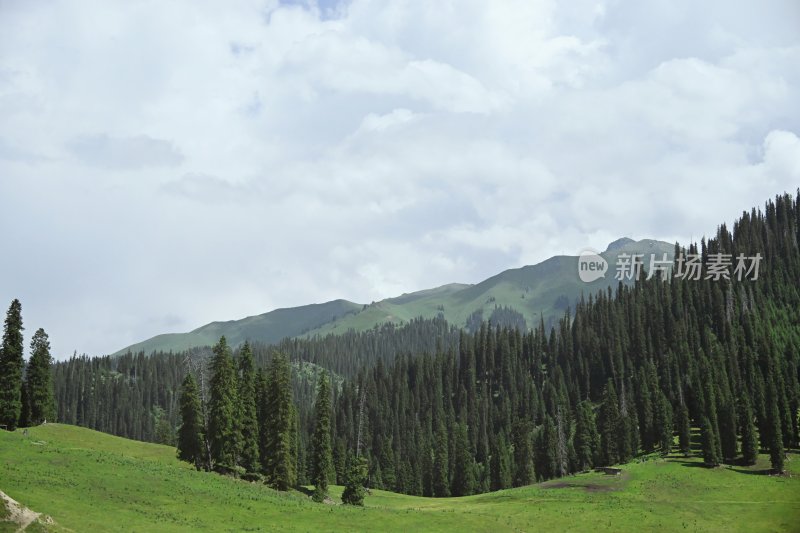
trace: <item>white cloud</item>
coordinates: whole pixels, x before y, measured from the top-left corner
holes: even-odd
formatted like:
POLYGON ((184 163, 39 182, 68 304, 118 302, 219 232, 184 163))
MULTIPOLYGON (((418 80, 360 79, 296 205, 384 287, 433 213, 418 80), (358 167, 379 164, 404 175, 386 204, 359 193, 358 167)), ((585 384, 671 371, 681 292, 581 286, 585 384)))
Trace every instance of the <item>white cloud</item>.
POLYGON ((171 142, 142 135, 123 138, 116 138, 103 134, 98 135, 81 136, 68 141, 67 145, 70 151, 84 163, 108 169, 137 169, 156 166, 178 166, 185 158, 171 142))
POLYGON ((226 4, 141 2, 122 4, 65 1, 0 3, 0 215, 1 249, 17 251, 0 265, 0 302, 21 298, 28 328, 46 327, 59 358, 76 350, 99 354, 171 329, 186 330, 216 319, 230 319, 282 307, 342 297, 364 302, 454 281, 475 282, 502 270, 591 246, 602 249, 618 236, 695 239, 776 193, 797 188, 800 121, 800 45, 797 2, 774 0, 752 7, 714 0, 700 9, 690 1, 644 4, 622 0, 462 2, 377 1, 313 2, 242 1, 226 4))

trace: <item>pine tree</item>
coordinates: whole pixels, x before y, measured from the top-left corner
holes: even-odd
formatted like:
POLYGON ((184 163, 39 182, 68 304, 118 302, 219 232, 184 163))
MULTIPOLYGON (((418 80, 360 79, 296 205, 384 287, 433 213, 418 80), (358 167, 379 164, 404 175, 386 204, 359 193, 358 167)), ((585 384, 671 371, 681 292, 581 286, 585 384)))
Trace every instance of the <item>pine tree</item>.
POLYGON ((445 497, 450 495, 449 490, 448 470, 449 462, 447 432, 444 425, 444 422, 440 421, 436 429, 434 436, 433 480, 432 481, 433 495, 439 497, 445 497))
POLYGON ((720 406, 719 417, 720 443, 722 451, 722 456, 726 463, 731 463, 737 456, 737 448, 736 415, 732 401, 726 401, 720 406))
POLYGON ((6 316, 2 344, 0 351, 0 425, 5 425, 9 431, 13 431, 17 427, 21 412, 22 373, 24 368, 23 345, 21 306, 19 300, 15 299, 11 303, 6 316))
POLYGON ((455 454, 453 471, 452 492, 452 496, 463 496, 472 494, 474 485, 474 460, 470 451, 467 429, 466 424, 460 423, 456 426, 455 437, 455 454))
POLYGON ((715 431, 708 417, 704 416, 702 421, 701 432, 701 438, 704 461, 706 465, 711 467, 720 466, 721 460, 719 448, 720 448, 715 431))
POLYGON ((773 472, 781 474, 784 470, 785 455, 783 443, 780 414, 777 402, 777 393, 774 381, 770 379, 767 385, 767 395, 766 400, 768 432, 768 448, 773 472))
POLYGON ((291 367, 288 359, 282 352, 275 352, 270 367, 267 387, 266 432, 267 440, 265 473, 267 477, 267 482, 275 489, 285 491, 295 485, 297 479, 296 466, 296 455, 295 416, 292 400, 291 377, 291 367))
POLYGON ((491 446, 490 473, 490 488, 494 491, 512 487, 512 475, 511 460, 507 441, 504 433, 501 433, 498 438, 492 440, 491 446))
POLYGON ((312 452, 311 475, 315 488, 313 499, 319 502, 323 501, 328 495, 328 483, 333 470, 333 463, 330 426, 331 410, 330 396, 331 392, 327 375, 323 372, 319 376, 317 397, 315 408, 315 421, 312 445, 312 452))
POLYGON ((239 359, 238 401, 239 413, 240 441, 241 445, 239 461, 239 465, 244 468, 246 472, 255 473, 259 468, 259 425, 257 417, 256 392, 256 372, 252 353, 249 343, 245 342, 240 352, 239 359))
POLYGON ((38 425, 48 420, 52 421, 55 417, 55 406, 52 379, 50 345, 47 333, 40 327, 35 333, 31 342, 31 357, 27 368, 25 388, 27 393, 30 411, 30 425, 38 425))
POLYGON ((344 490, 342 494, 342 502, 349 505, 362 506, 366 492, 364 485, 367 474, 367 463, 363 457, 357 458, 352 454, 348 461, 347 472, 344 490))
POLYGON ((601 438, 600 457, 602 464, 607 465, 612 465, 619 462, 619 433, 620 419, 618 401, 613 381, 609 379, 604 391, 600 414, 600 434, 601 438))
POLYGON ((179 459, 192 463, 199 470, 203 464, 202 413, 198 387, 191 373, 187 374, 181 386, 180 405, 181 424, 178 433, 177 453, 179 459))
POLYGON ((260 368, 257 373, 256 378, 256 410, 257 422, 259 430, 258 439, 258 444, 260 471, 266 473, 269 452, 268 449, 268 415, 269 411, 268 400, 268 380, 267 375, 264 369, 260 368))
POLYGON ((512 486, 516 487, 532 484, 534 477, 533 454, 531 438, 531 430, 530 423, 526 420, 518 420, 514 425, 512 435, 514 464, 512 486))
POLYGON ((577 466, 579 470, 586 470, 593 467, 600 439, 598 434, 591 404, 588 400, 583 400, 578 406, 577 412, 575 440, 574 444, 576 455, 577 466))
POLYGON ((743 461, 745 465, 753 465, 757 462, 759 450, 754 421, 754 417, 751 405, 746 393, 743 402, 741 420, 742 433, 741 437, 742 443, 742 451, 743 461))
POLYGON ((213 349, 214 354, 211 361, 211 371, 209 409, 209 437, 211 448, 211 458, 215 469, 226 471, 234 468, 237 464, 239 441, 239 436, 237 386, 234 365, 230 349, 227 344, 224 335, 213 349))
MULTIPOLYGON (((29 391, 27 379, 24 379, 21 389, 21 411, 18 423, 18 427, 31 427, 31 413, 29 391)), ((26 370, 26 376, 27 374, 27 368, 26 370)))
POLYGON ((658 440, 662 455, 666 456, 670 453, 673 442, 673 430, 672 425, 673 413, 671 405, 666 396, 660 390, 655 392, 656 401, 654 417, 654 429, 658 440))
POLYGON ((682 404, 678 412, 678 417, 677 424, 679 444, 679 449, 683 454, 688 456, 690 452, 691 443, 690 439, 691 435, 690 431, 690 420, 688 410, 685 404, 682 404))

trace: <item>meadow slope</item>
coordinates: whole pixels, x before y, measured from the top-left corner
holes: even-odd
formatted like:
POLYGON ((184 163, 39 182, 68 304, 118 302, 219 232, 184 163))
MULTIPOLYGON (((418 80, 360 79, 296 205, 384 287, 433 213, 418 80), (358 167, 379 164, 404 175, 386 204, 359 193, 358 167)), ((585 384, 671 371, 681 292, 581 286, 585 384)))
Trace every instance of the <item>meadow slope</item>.
MULTIPOLYGON (((365 508, 314 504, 302 492, 278 493, 266 487, 198 471, 175 459, 174 448, 132 441, 73 426, 50 424, 22 433, 0 431, 0 489, 25 506, 53 517, 58 525, 77 531, 493 531, 794 531, 800 530, 800 456, 792 454, 788 463, 792 477, 764 476, 767 461, 764 456, 754 468, 726 467, 708 470, 695 459, 676 456, 625 465, 625 475, 614 477, 588 473, 521 488, 462 498, 429 499, 378 491, 367 497, 365 508)), ((333 496, 338 500, 342 487, 332 487, 333 496)))

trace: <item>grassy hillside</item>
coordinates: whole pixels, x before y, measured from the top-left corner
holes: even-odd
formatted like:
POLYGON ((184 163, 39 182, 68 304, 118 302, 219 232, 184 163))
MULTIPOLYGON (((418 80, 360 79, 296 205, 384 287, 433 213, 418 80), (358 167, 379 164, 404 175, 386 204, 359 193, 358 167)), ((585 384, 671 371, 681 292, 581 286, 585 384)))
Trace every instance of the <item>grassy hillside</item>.
POLYGON ((649 260, 649 254, 654 253, 659 257, 666 252, 671 260, 674 245, 660 241, 620 239, 611 244, 601 255, 609 262, 609 271, 605 277, 588 284, 581 282, 577 274, 578 256, 556 256, 536 265, 507 270, 475 285, 451 284, 383 300, 366 306, 344 300, 273 311, 261 315, 225 322, 214 322, 187 333, 163 334, 116 352, 144 350, 147 354, 156 350, 175 351, 217 343, 220 336, 225 335, 229 343, 235 346, 247 339, 273 343, 287 337, 346 332, 350 329, 362 332, 379 324, 390 322, 400 324, 418 317, 433 318, 441 315, 452 324, 463 327, 472 313, 482 311, 484 320, 489 319, 495 307, 508 307, 522 314, 529 327, 537 325, 541 316, 549 327, 551 320, 558 318, 583 295, 587 296, 610 286, 615 287, 614 266, 620 253, 643 253, 649 260))
POLYGON ((154 351, 178 351, 215 344, 221 336, 225 335, 229 344, 236 346, 247 340, 271 343, 276 342, 286 337, 295 337, 348 314, 362 310, 362 305, 344 300, 336 300, 321 304, 315 304, 292 308, 279 309, 266 313, 237 320, 210 323, 187 333, 179 333, 163 334, 119 350, 115 355, 129 351, 150 353, 154 351))
MULTIPOLYGON (((0 432, 0 489, 27 507, 52 516, 58 525, 79 531, 493 531, 797 531, 800 520, 800 458, 794 454, 788 464, 793 477, 773 477, 761 474, 768 463, 766 458, 753 468, 701 468, 697 460, 676 457, 626 465, 624 476, 610 477, 593 472, 527 487, 462 498, 428 499, 377 491, 366 499, 366 509, 315 504, 301 493, 280 494, 267 487, 196 471, 175 459, 173 448, 131 441, 72 426, 51 424, 31 429, 29 434, 0 432)), ((334 498, 341 494, 341 487, 333 487, 334 498)))

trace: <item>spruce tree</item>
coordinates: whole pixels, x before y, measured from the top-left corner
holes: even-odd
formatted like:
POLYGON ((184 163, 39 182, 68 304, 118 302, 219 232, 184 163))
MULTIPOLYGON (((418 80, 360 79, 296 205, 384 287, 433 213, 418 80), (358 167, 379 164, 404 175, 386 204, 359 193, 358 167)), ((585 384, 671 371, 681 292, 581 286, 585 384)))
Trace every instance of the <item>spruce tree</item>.
POLYGON ((688 410, 685 404, 682 404, 678 411, 678 417, 677 424, 679 445, 679 449, 684 455, 688 456, 691 448, 691 439, 690 420, 688 410))
MULTIPOLYGON (((27 379, 24 379, 21 389, 21 411, 18 423, 18 427, 31 427, 31 413, 29 393, 27 379)), ((26 376, 27 374, 27 368, 26 370, 26 376)))
POLYGON ((472 494, 474 485, 474 460, 470 449, 466 424, 460 422, 456 427, 455 436, 455 453, 453 470, 452 493, 453 496, 463 496, 472 494))
POLYGON ((9 431, 13 431, 17 427, 21 412, 22 375, 24 369, 22 323, 20 300, 14 299, 10 305, 5 319, 2 346, 0 350, 0 425, 5 425, 9 431))
POLYGON ((599 443, 599 434, 598 434, 591 404, 587 399, 578 404, 574 445, 578 470, 586 470, 593 467, 599 443))
POLYGON ((366 492, 364 485, 367 474, 367 463, 363 457, 357 458, 352 454, 348 461, 344 492, 342 494, 342 503, 350 505, 363 506, 364 499, 366 492))
POLYGON ((731 463, 737 457, 737 435, 736 414, 732 401, 726 401, 720 406, 719 417, 720 443, 722 451, 722 456, 726 463, 731 463))
POLYGON ((52 378, 50 345, 47 333, 40 327, 35 333, 31 342, 31 357, 27 367, 25 388, 27 393, 30 411, 30 425, 38 425, 48 420, 55 420, 55 407, 52 378))
POLYGON ((244 468, 246 472, 255 473, 259 468, 259 425, 257 417, 256 392, 256 372, 252 353, 249 343, 245 342, 240 352, 239 359, 238 401, 239 409, 240 447, 239 465, 244 468))
POLYGON ((600 413, 600 435, 601 439, 600 454, 600 458, 603 465, 612 465, 619 462, 619 455, 618 448, 620 419, 618 401, 613 381, 609 379, 604 390, 602 403, 600 413))
POLYGON ((434 436, 433 465, 433 477, 432 481, 433 495, 439 497, 445 497, 450 495, 448 473, 449 461, 447 433, 443 421, 439 421, 434 436))
POLYGON ((180 403, 181 424, 178 431, 177 454, 179 459, 192 463, 199 470, 203 464, 202 413, 198 387, 194 378, 191 373, 187 374, 181 386, 180 403))
POLYGON ((534 478, 533 453, 532 448, 530 423, 526 420, 519 420, 514 424, 512 437, 514 449, 513 451, 514 461, 513 481, 512 485, 516 487, 528 485, 532 483, 534 478))
POLYGON ((655 392, 656 401, 654 419, 654 427, 662 455, 666 456, 670 453, 673 442, 673 429, 672 425, 673 413, 671 405, 666 396, 659 390, 655 392))
POLYGON ((494 491, 512 487, 512 473, 510 453, 505 435, 502 431, 498 438, 493 439, 490 446, 491 450, 490 469, 490 488, 494 491))
POLYGON ((754 417, 751 405, 746 393, 743 402, 741 419, 742 435, 741 433, 743 463, 746 465, 753 465, 757 462, 759 449, 758 448, 758 443, 754 421, 754 417))
POLYGON ((323 501, 328 495, 328 483, 333 471, 333 464, 330 421, 331 417, 331 394, 328 376, 323 372, 319 377, 315 407, 315 421, 312 445, 311 477, 315 487, 313 499, 319 502, 323 501))
POLYGON ((224 471, 232 469, 237 465, 239 438, 237 383, 235 370, 231 352, 223 335, 213 349, 214 354, 211 361, 211 371, 209 409, 209 437, 211 449, 211 457, 214 467, 224 471))
POLYGON ((719 452, 720 447, 718 442, 716 433, 708 417, 704 416, 702 421, 701 432, 702 449, 705 465, 712 467, 719 466, 721 462, 720 451, 719 452))
POLYGON ((256 374, 256 414, 259 431, 258 438, 258 443, 260 472, 265 474, 267 466, 269 453, 268 448, 268 415, 269 411, 268 400, 268 380, 266 371, 261 367, 256 374))
POLYGON ((556 424, 550 415, 545 415, 544 422, 537 435, 536 456, 536 467, 535 471, 536 475, 539 480, 546 480, 558 476, 558 470, 557 449, 558 443, 557 428, 556 424))
POLYGON ((767 384, 767 393, 766 402, 767 414, 768 436, 768 449, 770 456, 772 469, 774 473, 782 473, 784 469, 785 456, 781 426, 780 414, 777 402, 777 392, 774 382, 771 378, 767 384))
POLYGON ((266 419, 266 464, 265 473, 269 484, 277 490, 286 491, 296 483, 296 456, 295 415, 292 400, 291 377, 291 368, 288 358, 281 352, 276 352, 271 360, 267 386, 266 419))

